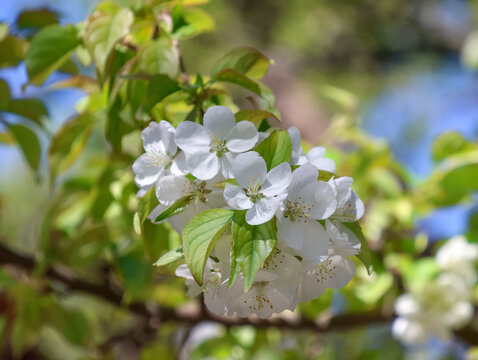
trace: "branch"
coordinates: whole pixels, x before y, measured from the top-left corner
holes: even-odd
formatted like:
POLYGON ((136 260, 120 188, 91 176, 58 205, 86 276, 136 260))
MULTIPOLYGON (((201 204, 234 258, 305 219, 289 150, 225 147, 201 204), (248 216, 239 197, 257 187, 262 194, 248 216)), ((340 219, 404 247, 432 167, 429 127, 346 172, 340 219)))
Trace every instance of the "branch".
MULTIPOLYGON (((72 291, 77 291, 96 296, 119 307, 123 307, 145 319, 153 330, 162 322, 176 322, 194 325, 204 321, 212 321, 223 325, 227 327, 245 325, 251 325, 257 328, 273 327, 293 331, 312 331, 323 333, 380 323, 390 322, 394 317, 393 313, 388 314, 378 310, 356 313, 343 314, 330 317, 328 320, 316 322, 305 318, 294 319, 289 321, 283 318, 274 318, 267 320, 235 318, 214 315, 204 310, 193 313, 186 313, 170 308, 160 307, 154 308, 140 302, 135 302, 128 304, 123 303, 123 293, 103 284, 99 285, 86 282, 51 266, 45 271, 45 276, 52 280, 59 281, 72 291)), ((36 261, 29 256, 20 254, 9 249, 0 243, 0 265, 12 265, 31 272, 36 267, 36 261)), ((469 326, 456 331, 456 335, 473 345, 478 344, 478 334, 469 326)))

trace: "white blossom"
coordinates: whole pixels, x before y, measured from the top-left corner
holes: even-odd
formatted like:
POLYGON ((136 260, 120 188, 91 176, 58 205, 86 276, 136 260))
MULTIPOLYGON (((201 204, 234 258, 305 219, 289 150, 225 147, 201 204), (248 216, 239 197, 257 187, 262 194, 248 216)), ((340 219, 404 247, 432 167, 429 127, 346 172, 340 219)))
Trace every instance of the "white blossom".
POLYGON ((239 186, 233 185, 228 183, 225 185, 224 198, 229 206, 235 209, 242 210, 247 210, 246 215, 246 221, 251 225, 256 225, 264 223, 272 219, 279 205, 280 199, 277 195, 286 196, 285 192, 290 181, 291 174, 290 165, 287 163, 283 163, 272 169, 267 173, 267 168, 264 159, 256 152, 251 151, 237 156, 232 164, 233 172, 239 186))
POLYGON ((191 180, 183 175, 178 176, 174 175, 169 175, 160 178, 156 185, 156 195, 160 203, 150 214, 148 218, 152 221, 172 204, 176 201, 186 196, 190 197, 189 205, 180 213, 167 219, 179 234, 189 220, 193 218, 198 213, 211 208, 220 208, 226 205, 223 198, 221 189, 214 187, 215 181, 191 180))
POLYGON ((329 244, 329 237, 326 231, 323 227, 317 220, 325 219, 334 213, 336 207, 335 190, 332 184, 317 180, 318 172, 314 166, 308 164, 299 167, 293 172, 287 195, 278 213, 277 224, 278 234, 283 241, 292 248, 298 251, 303 258, 310 260, 315 260, 317 263, 322 255, 326 255, 329 244))
POLYGON ((213 106, 206 111, 203 121, 204 126, 190 121, 184 121, 178 125, 175 136, 175 143, 185 152, 187 165, 193 175, 199 179, 204 180, 208 180, 214 178, 219 172, 226 178, 232 178, 232 171, 231 164, 235 154, 244 152, 251 149, 257 142, 259 136, 254 124, 248 121, 241 121, 236 123, 233 113, 226 107, 222 106, 213 106))
POLYGON ((177 153, 177 147, 174 141, 175 130, 173 126, 164 120, 159 123, 155 122, 151 122, 148 127, 142 131, 143 146, 145 151, 134 163, 132 167, 135 174, 135 182, 142 190, 141 195, 148 189, 152 187, 160 177, 172 173, 178 175, 183 174, 187 171, 185 158, 182 152, 177 153))

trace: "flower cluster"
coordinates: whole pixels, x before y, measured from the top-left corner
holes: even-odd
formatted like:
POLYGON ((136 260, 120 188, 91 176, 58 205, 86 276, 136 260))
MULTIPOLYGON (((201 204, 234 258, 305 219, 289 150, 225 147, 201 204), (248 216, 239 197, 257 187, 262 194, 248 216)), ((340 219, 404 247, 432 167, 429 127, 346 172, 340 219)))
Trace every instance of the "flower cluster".
POLYGON ((263 318, 287 309, 293 310, 299 303, 316 298, 327 288, 343 288, 355 274, 355 263, 348 257, 359 254, 361 244, 356 235, 347 225, 356 221, 364 214, 364 204, 351 188, 353 179, 346 177, 334 177, 335 163, 326 157, 324 147, 315 147, 306 154, 302 149, 299 130, 291 127, 285 134, 290 140, 291 152, 286 161, 270 166, 256 146, 271 136, 269 132, 258 132, 255 125, 248 121, 236 122, 233 113, 224 106, 213 106, 204 114, 203 125, 186 120, 175 128, 165 121, 150 124, 142 133, 145 152, 133 165, 135 180, 140 189, 138 195, 142 196, 153 187, 159 204, 148 217, 153 221, 181 199, 187 199, 188 206, 166 219, 179 233, 194 216, 208 209, 221 208, 244 212, 248 226, 260 227, 267 223, 273 222, 275 245, 256 273, 251 286, 244 290, 244 275, 242 271, 234 275, 234 281, 229 281, 233 271, 230 256, 234 241, 233 235, 227 231, 217 242, 206 263, 202 285, 195 281, 187 264, 177 267, 176 275, 186 279, 187 295, 193 297, 204 291, 205 305, 216 314, 237 314, 243 317, 253 313, 263 318), (326 181, 318 180, 321 173, 330 175, 326 181))
POLYGON ((452 335, 452 331, 465 325, 471 320, 474 310, 470 301, 473 288, 477 280, 477 275, 474 264, 478 258, 478 244, 469 244, 463 236, 457 236, 449 240, 440 248, 435 257, 438 273, 433 279, 429 280, 422 286, 415 288, 411 288, 409 293, 402 294, 395 302, 395 311, 398 316, 392 327, 392 332, 395 337, 406 344, 424 343, 430 335, 434 335, 444 340, 449 340, 452 335))

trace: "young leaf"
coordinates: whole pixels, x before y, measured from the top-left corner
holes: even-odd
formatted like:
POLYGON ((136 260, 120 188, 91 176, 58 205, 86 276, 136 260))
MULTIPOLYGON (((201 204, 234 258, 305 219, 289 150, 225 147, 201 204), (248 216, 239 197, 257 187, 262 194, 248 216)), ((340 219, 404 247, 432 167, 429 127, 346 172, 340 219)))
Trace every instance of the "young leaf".
POLYGON ((343 223, 344 227, 345 226, 357 236, 361 243, 360 254, 356 255, 365 266, 369 275, 373 272, 373 267, 371 253, 366 240, 362 232, 359 222, 355 222, 351 223, 343 223))
POLYGON ((13 135, 16 141, 20 147, 26 160, 31 168, 36 172, 39 166, 41 155, 41 151, 40 144, 36 135, 32 130, 27 127, 23 125, 17 124, 12 124, 7 127, 13 135))
POLYGON ((272 132, 270 136, 257 145, 254 150, 258 152, 264 159, 269 170, 282 163, 283 162, 289 162, 291 157, 292 147, 290 137, 287 131, 281 130, 283 131, 276 131, 272 132))
POLYGON ((169 39, 165 38, 161 38, 161 39, 149 42, 143 45, 139 53, 139 62, 140 70, 149 74, 165 74, 173 78, 177 75, 179 67, 179 55, 177 50, 169 39))
POLYGON ((156 217, 155 222, 158 222, 170 217, 178 214, 185 210, 186 207, 190 204, 192 197, 191 195, 187 195, 177 200, 165 210, 156 217))
POLYGON ((232 224, 233 244, 233 249, 232 254, 235 260, 242 270, 244 277, 244 291, 248 290, 252 284, 256 274, 273 249, 277 242, 276 233, 276 228, 274 220, 268 222, 260 225, 253 226, 248 224, 245 220, 245 211, 236 211, 234 215, 232 224))
POLYGON ((184 256, 190 270, 194 278, 200 286, 203 282, 203 273, 207 259, 213 248, 217 240, 224 232, 230 223, 235 212, 227 209, 209 209, 198 214, 186 224, 182 232, 184 256))
POLYGON ((169 274, 174 273, 175 269, 184 262, 183 246, 169 251, 160 257, 153 265, 156 266, 157 270, 160 274, 165 274, 165 275, 169 274))
POLYGON ((33 39, 27 52, 25 58, 25 63, 29 78, 29 82, 40 86, 52 72, 57 69, 67 61, 71 53, 81 42, 76 28, 72 26, 51 25, 46 27, 39 31, 33 39))
POLYGON ((95 119, 91 114, 82 114, 64 124, 60 129, 52 138, 48 152, 48 159, 50 167, 50 181, 52 185, 55 179, 58 174, 64 171, 73 163, 83 150, 87 142, 92 131, 95 119))
POLYGON ((328 181, 333 177, 337 177, 336 174, 323 170, 319 170, 318 175, 318 180, 321 181, 328 181))
POLYGON ((85 23, 85 28, 83 40, 86 47, 90 53, 97 67, 97 71, 103 81, 105 77, 105 66, 108 58, 116 43, 129 33, 130 27, 133 24, 134 16, 131 10, 124 8, 115 13, 113 11, 97 10, 89 17, 85 23))
POLYGON ((180 90, 181 90, 178 83, 167 75, 163 74, 157 74, 149 83, 147 89, 146 96, 143 103, 143 112, 149 112, 153 106, 162 100, 169 95, 180 90))
POLYGON ((151 212, 159 203, 155 193, 155 188, 153 187, 139 200, 138 209, 139 221, 141 227, 151 212))
POLYGON ((234 69, 224 69, 217 73, 214 78, 217 81, 227 82, 235 84, 247 89, 261 96, 262 96, 261 88, 258 83, 245 75, 239 71, 234 69))
POLYGON ((28 9, 21 12, 17 19, 16 24, 20 29, 33 28, 42 28, 53 24, 57 24, 58 20, 59 14, 48 9, 41 8, 39 9, 28 9))
POLYGON ((25 39, 11 35, 7 35, 0 42, 0 68, 5 67, 13 66, 17 66, 20 62, 24 60, 25 53, 28 47, 28 43, 25 39))
POLYGON ((272 113, 268 111, 262 110, 244 110, 237 112, 235 115, 236 122, 242 121, 243 120, 247 120, 252 122, 256 124, 260 124, 264 119, 272 118, 278 121, 282 121, 272 113))
POLYGON ((261 79, 266 73, 270 64, 270 60, 263 54, 257 50, 251 47, 240 47, 232 50, 228 53, 213 66, 212 77, 222 70, 227 69, 234 69, 253 79, 261 79))

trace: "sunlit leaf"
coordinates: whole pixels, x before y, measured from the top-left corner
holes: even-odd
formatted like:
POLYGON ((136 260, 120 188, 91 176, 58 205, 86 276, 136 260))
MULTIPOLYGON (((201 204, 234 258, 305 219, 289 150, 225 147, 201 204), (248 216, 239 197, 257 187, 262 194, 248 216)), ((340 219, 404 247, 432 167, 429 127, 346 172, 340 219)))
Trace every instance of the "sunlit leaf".
POLYGON ((177 75, 179 67, 179 55, 177 50, 173 45, 171 41, 165 38, 151 41, 143 45, 139 53, 139 62, 140 70, 149 74, 165 74, 173 78, 177 75))
POLYGON ((232 256, 242 270, 244 277, 244 291, 247 291, 253 283, 256 273, 270 254, 277 242, 276 233, 276 228, 274 220, 258 225, 253 226, 248 224, 245 219, 245 211, 236 211, 233 218, 232 224, 233 246, 232 256))
POLYGON ((478 149, 478 145, 474 144, 468 140, 463 137, 460 133, 455 131, 451 131, 442 134, 435 139, 432 146, 432 152, 434 161, 439 161, 445 159, 445 158, 459 153, 473 150, 478 149))
POLYGON ((262 120, 270 118, 280 121, 280 120, 277 116, 272 113, 268 111, 262 110, 243 110, 241 111, 240 111, 235 114, 235 118, 237 122, 244 120, 250 121, 256 124, 261 124, 262 120))
POLYGON ((149 82, 145 99, 143 105, 143 112, 149 112, 154 105, 163 100, 167 96, 180 90, 179 84, 168 76, 163 74, 158 74, 149 82))
POLYGON ((129 33, 129 29, 133 22, 134 16, 130 9, 125 8, 115 12, 115 10, 107 11, 103 9, 97 10, 89 16, 85 24, 85 30, 83 38, 85 46, 89 51, 97 67, 98 72, 101 78, 105 79, 105 70, 106 62, 116 43, 129 33))
POLYGON ((290 160, 292 149, 291 140, 289 135, 287 131, 281 130, 283 131, 275 131, 271 133, 268 137, 256 146, 254 150, 258 152, 264 159, 269 170, 280 164, 284 162, 289 162, 290 160))
POLYGON ((185 262, 184 258, 183 249, 184 248, 181 247, 171 250, 160 257, 154 264, 160 274, 173 274, 176 268, 180 265, 185 262))
POLYGON ((140 225, 142 225, 146 220, 148 216, 151 212, 159 203, 155 193, 155 188, 153 187, 141 198, 140 198, 138 206, 138 212, 140 225))
POLYGON ((209 209, 198 214, 189 221, 184 228, 182 233, 183 239, 183 248, 185 260, 194 278, 200 286, 203 282, 203 274, 206 262, 217 240, 224 232, 229 225, 234 214, 234 211, 225 209, 209 209))
POLYGON ((29 78, 29 82, 38 85, 42 84, 51 73, 52 71, 56 70, 67 61, 73 51, 81 42, 76 27, 70 26, 51 25, 39 31, 33 39, 27 52, 25 58, 25 63, 29 78))
POLYGON ((240 47, 235 49, 234 49, 228 53, 214 65, 212 72, 212 77, 216 76, 216 74, 225 69, 233 69, 238 71, 253 79, 261 79, 266 73, 270 64, 270 60, 263 54, 257 50, 251 47, 240 47))

